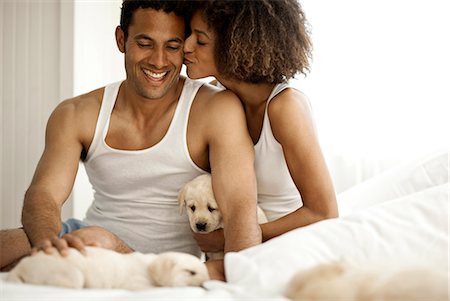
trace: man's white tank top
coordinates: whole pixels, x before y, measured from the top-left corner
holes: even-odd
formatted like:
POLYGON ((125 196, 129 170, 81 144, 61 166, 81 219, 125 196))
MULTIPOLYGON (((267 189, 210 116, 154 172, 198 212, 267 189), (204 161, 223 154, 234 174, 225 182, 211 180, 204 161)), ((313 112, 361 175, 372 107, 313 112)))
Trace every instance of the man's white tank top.
POLYGON ((268 114, 268 105, 273 98, 285 89, 290 87, 287 83, 282 83, 275 86, 270 95, 267 101, 264 116, 263 124, 259 140, 255 146, 255 169, 257 181, 258 195, 258 204, 265 213, 269 221, 273 221, 294 211, 303 205, 301 197, 289 172, 281 144, 275 138, 272 131, 268 114))
POLYGON ((192 160, 189 154, 187 144, 187 127, 189 114, 192 102, 202 83, 186 79, 183 89, 172 120, 167 132, 160 142, 149 148, 141 150, 120 150, 109 147, 105 141, 109 126, 111 113, 114 107, 121 82, 116 83, 106 86, 93 140, 84 163, 90 181, 94 190, 94 200, 87 212, 85 222, 90 225, 96 225, 104 228, 115 234, 136 251, 147 253, 159 253, 167 251, 178 251, 200 256, 201 252, 192 236, 188 220, 187 214, 180 215, 177 197, 179 191, 184 184, 199 175, 205 173, 192 160))

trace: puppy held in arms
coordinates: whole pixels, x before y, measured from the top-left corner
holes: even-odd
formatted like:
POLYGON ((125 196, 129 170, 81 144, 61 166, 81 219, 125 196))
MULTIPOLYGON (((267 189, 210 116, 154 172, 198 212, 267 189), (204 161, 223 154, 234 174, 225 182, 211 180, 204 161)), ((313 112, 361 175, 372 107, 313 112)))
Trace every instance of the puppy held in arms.
POLYGON ((41 251, 34 255, 23 258, 13 270, 8 274, 7 281, 43 285, 49 285, 70 288, 110 288, 136 290, 158 287, 199 286, 205 281, 209 279, 208 272, 204 264, 196 257, 189 254, 174 252, 169 252, 158 254, 144 254, 136 252, 127 254, 123 254, 110 250, 94 247, 86 247, 87 254, 83 255, 76 249, 70 248, 68 256, 62 257, 55 248, 53 254, 47 254, 41 251))
MULTIPOLYGON (((213 193, 211 178, 210 174, 203 174, 188 182, 180 191, 178 197, 180 208, 180 214, 183 214, 184 208, 186 208, 191 228, 195 233, 209 233, 217 229, 223 228, 223 220, 213 193)), ((207 259, 223 259, 225 253, 221 252, 209 253, 209 252, 205 254, 207 259)), ((259 224, 267 222, 267 218, 261 208, 257 207, 258 220, 259 224)))

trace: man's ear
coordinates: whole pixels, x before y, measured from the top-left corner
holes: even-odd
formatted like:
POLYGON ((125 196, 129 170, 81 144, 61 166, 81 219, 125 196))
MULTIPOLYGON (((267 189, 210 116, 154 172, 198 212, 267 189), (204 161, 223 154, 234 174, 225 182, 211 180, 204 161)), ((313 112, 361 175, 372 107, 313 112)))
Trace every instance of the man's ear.
POLYGON ((125 38, 124 33, 121 27, 119 26, 117 26, 115 31, 116 41, 118 48, 122 53, 125 53, 125 38))

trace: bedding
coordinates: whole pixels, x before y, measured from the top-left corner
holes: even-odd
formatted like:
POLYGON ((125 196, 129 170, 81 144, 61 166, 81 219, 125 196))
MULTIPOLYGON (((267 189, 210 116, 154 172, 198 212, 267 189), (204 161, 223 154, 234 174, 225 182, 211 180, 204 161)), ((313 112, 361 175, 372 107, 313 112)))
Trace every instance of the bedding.
POLYGON ((283 296, 287 283, 295 272, 313 267, 321 263, 342 260, 358 266, 378 265, 381 273, 386 266, 400 270, 412 267, 418 267, 447 272, 449 262, 448 247, 449 205, 448 152, 442 152, 419 160, 413 163, 386 172, 339 195, 338 202, 341 217, 324 221, 286 233, 263 244, 240 252, 226 254, 225 261, 228 283, 213 281, 205 282, 203 288, 155 288, 148 290, 138 291, 89 289, 79 290, 42 286, 10 283, 4 281, 6 273, 0 274, 0 295, 2 300, 178 300, 253 300, 284 301, 289 300, 283 296))
POLYGON ((225 258, 226 262, 227 280, 233 284, 250 287, 260 292, 264 291, 270 294, 279 294, 283 292, 287 283, 296 271, 308 269, 318 264, 342 260, 358 266, 371 265, 380 265, 380 271, 386 266, 396 266, 400 269, 412 266, 421 266, 437 270, 442 269, 446 270, 448 266, 448 184, 443 184, 417 193, 378 205, 356 214, 351 214, 340 218, 327 220, 289 232, 264 244, 236 253, 228 253, 225 258))
POLYGON ((413 194, 434 186, 448 183, 449 179, 448 171, 449 173, 449 151, 437 151, 420 158, 415 161, 402 164, 394 168, 388 170, 338 195, 339 212, 340 216, 344 216, 362 209, 401 197, 413 194))

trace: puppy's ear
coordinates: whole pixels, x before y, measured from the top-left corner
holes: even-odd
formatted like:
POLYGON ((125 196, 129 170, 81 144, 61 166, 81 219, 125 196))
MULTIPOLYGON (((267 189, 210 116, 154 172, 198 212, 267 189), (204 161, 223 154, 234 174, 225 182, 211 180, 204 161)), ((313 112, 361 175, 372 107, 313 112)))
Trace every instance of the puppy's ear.
POLYGON ((148 267, 148 274, 150 279, 151 279, 155 286, 171 286, 172 280, 173 274, 172 276, 172 271, 176 263, 169 257, 160 254, 148 267))
POLYGON ((178 195, 179 208, 179 212, 181 216, 182 215, 184 211, 185 205, 185 197, 187 188, 185 185, 180 191, 178 195))

